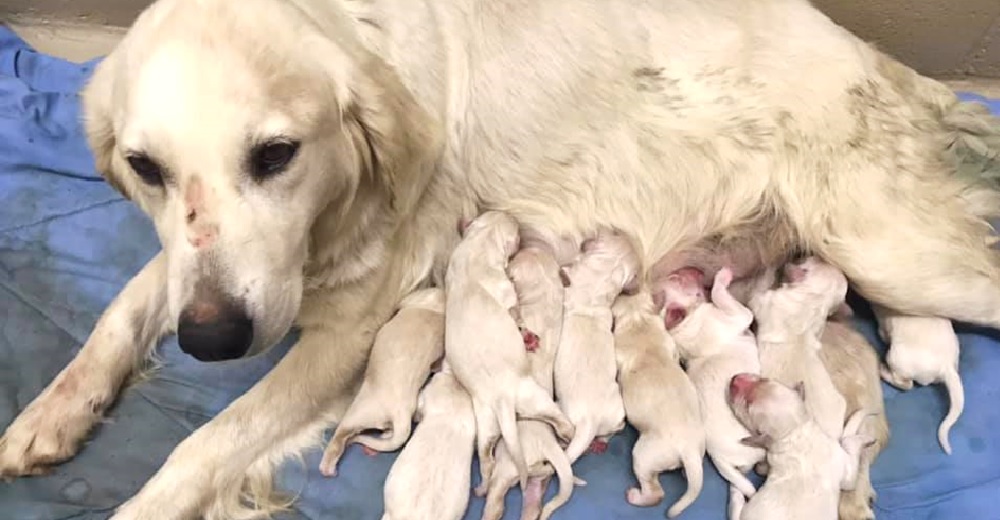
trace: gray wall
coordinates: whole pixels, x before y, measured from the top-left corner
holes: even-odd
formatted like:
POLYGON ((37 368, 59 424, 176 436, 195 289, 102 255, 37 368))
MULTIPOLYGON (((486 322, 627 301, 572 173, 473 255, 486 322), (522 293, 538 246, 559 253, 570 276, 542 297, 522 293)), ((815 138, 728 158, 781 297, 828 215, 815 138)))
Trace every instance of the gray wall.
MULTIPOLYGON (((1000 77, 1000 0, 813 0, 816 5, 834 19, 864 39, 875 42, 884 50, 925 74, 937 76, 974 75, 1000 77)), ((0 0, 0 16, 32 19, 32 21, 69 22, 116 26, 126 26, 150 0, 0 0)))

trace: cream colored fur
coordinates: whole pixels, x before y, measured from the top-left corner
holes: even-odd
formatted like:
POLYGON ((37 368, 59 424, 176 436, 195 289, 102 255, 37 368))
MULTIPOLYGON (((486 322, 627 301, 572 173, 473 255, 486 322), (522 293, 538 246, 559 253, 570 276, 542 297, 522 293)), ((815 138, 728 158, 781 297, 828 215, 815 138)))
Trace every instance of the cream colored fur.
POLYGON ((865 448, 861 454, 857 482, 853 489, 841 492, 839 504, 839 520, 873 520, 875 516, 871 506, 877 496, 870 480, 870 468, 875 459, 888 442, 890 433, 889 426, 885 413, 881 381, 879 374, 879 360, 873 346, 849 323, 833 320, 826 323, 821 336, 822 346, 820 356, 834 384, 846 401, 845 421, 853 414, 863 409, 869 413, 860 426, 859 433, 875 440, 874 444, 865 448))
POLYGON ((688 482, 686 492, 667 509, 667 516, 674 519, 696 500, 703 486, 703 464, 705 453, 705 427, 698 391, 681 367, 676 345, 667 332, 649 292, 619 296, 613 307, 615 322, 614 338, 618 373, 627 420, 640 433, 632 451, 633 470, 639 485, 626 492, 626 501, 637 506, 650 506, 659 504, 665 494, 659 481, 660 473, 683 468, 688 482))
MULTIPOLYGON (((507 271, 517 295, 519 312, 523 326, 539 336, 538 348, 527 356, 533 379, 552 396, 554 362, 562 331, 564 289, 560 276, 559 265, 548 250, 532 247, 521 249, 510 262, 507 271)), ((523 447, 529 476, 528 489, 522 493, 521 520, 547 519, 570 499, 575 484, 570 462, 551 427, 538 421, 521 419, 517 421, 518 435, 523 447), (542 505, 544 490, 553 473, 559 478, 559 492, 548 504, 542 505)), ((482 483, 476 493, 486 495, 483 519, 501 519, 504 511, 504 499, 508 491, 519 480, 517 469, 508 452, 501 445, 498 449, 496 468, 489 480, 482 483)))
POLYGON ((359 443, 373 450, 385 452, 398 450, 409 438, 419 392, 431 374, 432 365, 444 355, 445 297, 444 290, 436 287, 416 291, 402 300, 394 317, 385 324, 376 335, 364 378, 357 395, 337 427, 323 454, 319 470, 326 476, 336 476, 338 463, 349 443, 359 443), (384 431, 381 438, 361 434, 365 431, 376 429, 384 431))
POLYGON ((761 375, 789 386, 804 384, 806 410, 824 432, 832 438, 839 438, 844 427, 846 402, 835 385, 820 356, 821 345, 820 336, 829 318, 844 301, 848 287, 847 280, 836 268, 812 256, 797 264, 785 265, 786 276, 790 271, 798 273, 796 279, 784 281, 780 287, 768 290, 751 297, 749 308, 753 311, 757 325, 756 334, 759 353, 761 375))
POLYGON ((959 372, 960 343, 950 320, 934 317, 901 315, 876 304, 874 310, 878 323, 880 336, 890 347, 886 355, 886 361, 881 370, 882 380, 904 391, 912 389, 914 383, 925 385, 941 383, 945 386, 950 402, 950 407, 938 430, 938 440, 943 450, 950 455, 952 450, 949 438, 950 431, 964 410, 964 388, 959 372))
MULTIPOLYGON (((732 490, 746 497, 752 496, 756 490, 753 484, 746 476, 747 472, 766 455, 759 447, 744 445, 740 440, 750 434, 735 417, 726 401, 727 389, 732 377, 740 373, 760 373, 760 362, 755 338, 749 328, 753 320, 752 312, 734 299, 727 291, 732 278, 732 271, 724 267, 714 277, 710 302, 695 303, 681 322, 669 331, 675 341, 681 358, 685 361, 688 376, 698 392, 704 423, 706 451, 722 477, 728 481, 732 490)), ((665 304, 669 307, 673 302, 668 299, 665 304)))
POLYGON ((419 422, 412 437, 393 464, 384 484, 384 520, 422 520, 432 518, 439 520, 459 520, 463 518, 469 502, 470 473, 476 432, 474 411, 469 396, 453 375, 446 362, 440 372, 436 373, 422 391, 418 417, 419 422))
POLYGON ((258 518, 281 504, 268 499, 274 465, 319 440, 319 433, 342 415, 357 389, 375 333, 402 297, 432 278, 440 281, 456 239, 455 221, 479 208, 505 210, 540 235, 575 243, 604 225, 620 229, 636 243, 644 266, 708 236, 733 236, 733 230, 773 229, 838 266, 866 297, 902 312, 946 317, 993 326, 1000 326, 1000 283, 994 254, 986 249, 985 210, 971 180, 958 176, 946 150, 953 129, 945 118, 957 101, 941 84, 921 78, 838 27, 804 0, 688 0, 620 3, 597 0, 159 0, 142 14, 117 48, 98 67, 83 95, 87 130, 99 170, 153 219, 164 250, 127 285, 102 317, 77 357, 7 430, 0 444, 0 474, 19 477, 72 456, 130 374, 138 370, 159 338, 174 329, 179 308, 210 264, 255 317, 255 353, 271 346, 294 322, 303 329, 298 345, 262 381, 181 444, 158 472, 115 518, 258 518), (266 182, 249 181, 243 168, 249 140, 279 133, 302 141, 290 169, 266 182), (196 184, 205 189, 204 227, 218 233, 210 256, 190 247, 184 195, 196 184), (144 185, 127 166, 124 153, 138 149, 157 157, 171 177, 164 187, 144 185))
POLYGON ((569 461, 574 464, 591 446, 595 438, 605 441, 625 427, 625 412, 616 370, 614 339, 612 331, 613 316, 611 308, 616 298, 628 286, 634 284, 641 267, 636 253, 626 237, 616 233, 604 232, 594 239, 588 240, 575 262, 564 271, 567 283, 564 293, 563 324, 554 366, 554 391, 559 406, 577 429, 566 451, 569 461))

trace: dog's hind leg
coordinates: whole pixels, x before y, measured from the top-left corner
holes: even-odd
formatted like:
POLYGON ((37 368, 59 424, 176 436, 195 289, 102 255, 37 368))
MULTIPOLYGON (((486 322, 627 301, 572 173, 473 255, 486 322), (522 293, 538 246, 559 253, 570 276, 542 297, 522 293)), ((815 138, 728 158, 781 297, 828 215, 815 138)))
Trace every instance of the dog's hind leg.
MULTIPOLYGON (((960 195, 967 189, 957 178, 941 174, 915 173, 913 164, 908 170, 902 165, 895 172, 876 164, 860 165, 863 160, 878 162, 878 157, 855 157, 853 171, 830 175, 827 186, 801 202, 807 207, 820 208, 812 226, 803 226, 802 233, 808 246, 843 271, 857 291, 873 302, 906 314, 935 316, 1000 328, 1000 272, 997 253, 986 246, 991 229, 985 221, 969 212, 960 195)), ((929 146, 933 143, 913 142, 912 147, 929 146)), ((917 164, 927 170, 930 159, 917 164)))

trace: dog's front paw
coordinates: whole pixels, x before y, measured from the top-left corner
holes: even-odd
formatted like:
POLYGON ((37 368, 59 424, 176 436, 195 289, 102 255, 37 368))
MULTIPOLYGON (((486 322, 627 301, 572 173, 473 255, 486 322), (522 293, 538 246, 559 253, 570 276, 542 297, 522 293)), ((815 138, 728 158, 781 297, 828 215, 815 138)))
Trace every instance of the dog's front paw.
POLYGON ((78 450, 81 443, 99 416, 89 408, 81 410, 76 398, 69 397, 62 399, 56 394, 47 394, 34 402, 25 409, 7 429, 0 441, 0 477, 7 479, 15 477, 44 474, 53 465, 71 458, 78 450))

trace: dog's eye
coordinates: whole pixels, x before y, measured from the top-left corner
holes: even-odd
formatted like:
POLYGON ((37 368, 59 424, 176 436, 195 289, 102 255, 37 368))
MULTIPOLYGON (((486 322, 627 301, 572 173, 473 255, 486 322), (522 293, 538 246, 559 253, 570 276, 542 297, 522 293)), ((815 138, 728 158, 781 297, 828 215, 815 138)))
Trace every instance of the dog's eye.
POLYGON ((152 186, 163 186, 163 181, 162 170, 156 162, 144 154, 129 155, 126 159, 132 169, 141 179, 145 183, 152 186))
POLYGON ((299 142, 279 141, 264 144, 256 147, 253 151, 251 157, 251 161, 252 175, 259 180, 281 172, 290 163, 297 153, 299 146, 299 142))

